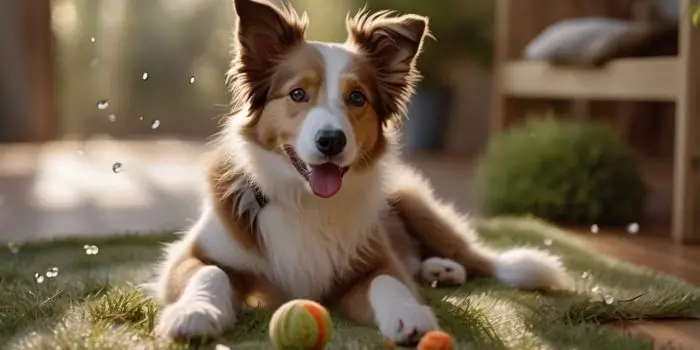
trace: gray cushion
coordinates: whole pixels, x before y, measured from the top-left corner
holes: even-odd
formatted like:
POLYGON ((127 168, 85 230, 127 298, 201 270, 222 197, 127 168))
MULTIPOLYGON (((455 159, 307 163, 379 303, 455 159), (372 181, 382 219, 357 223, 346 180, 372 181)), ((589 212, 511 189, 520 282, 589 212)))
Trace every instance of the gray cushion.
POLYGON ((524 53, 525 59, 546 60, 554 63, 580 65, 598 65, 603 64, 614 58, 634 55, 634 49, 649 38, 657 35, 659 28, 651 24, 608 18, 592 17, 588 18, 576 18, 562 20, 548 27, 526 46, 524 53))

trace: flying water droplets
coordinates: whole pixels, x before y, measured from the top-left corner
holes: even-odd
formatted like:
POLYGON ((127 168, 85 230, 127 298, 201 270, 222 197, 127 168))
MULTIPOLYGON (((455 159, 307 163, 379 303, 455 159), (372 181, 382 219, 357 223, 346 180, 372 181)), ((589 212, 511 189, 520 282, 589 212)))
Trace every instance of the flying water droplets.
POLYGON ((596 234, 600 233, 599 232, 599 226, 597 224, 593 224, 590 229, 591 233, 596 234))
POLYGON ((150 128, 154 130, 158 128, 159 128, 160 124, 161 124, 159 120, 158 119, 154 119, 156 120, 153 120, 150 127, 152 127, 150 128))
POLYGON ((83 248, 85 250, 85 254, 88 255, 96 255, 99 253, 99 249, 97 246, 93 245, 84 245, 83 248))
POLYGON ((106 100, 101 100, 96 103, 98 109, 103 110, 107 109, 109 106, 109 101, 105 99, 106 100))
POLYGON ((110 114, 108 117, 109 121, 111 122, 115 122, 117 118, 115 114, 110 114))
POLYGON ((116 162, 112 165, 112 169, 113 173, 117 174, 121 172, 122 170, 122 163, 118 162, 116 162))
POLYGON ((431 287, 433 288, 437 288, 438 284, 438 281, 437 280, 433 280, 431 283, 431 287))
POLYGON ((10 241, 7 245, 8 250, 13 254, 18 254, 20 249, 20 247, 17 243, 11 242, 10 241))
POLYGON ((93 35, 90 39, 91 43, 95 43, 96 41, 96 39, 93 35))
POLYGON ((544 245, 547 246, 551 246, 553 244, 553 240, 551 239, 545 239, 544 241, 544 245))
POLYGON ((45 279, 43 274, 37 272, 37 273, 34 274, 34 276, 36 283, 40 284, 44 282, 45 279))
POLYGON ((590 278, 591 276, 590 272, 586 271, 585 271, 581 273, 581 278, 585 280, 590 278))
POLYGON ((595 293, 599 293, 601 289, 599 285, 594 285, 591 290, 591 292, 595 293))
POLYGON ((139 119, 141 121, 143 121, 144 117, 142 116, 140 116, 139 119))
POLYGON ((46 277, 49 278, 54 278, 58 276, 59 272, 59 268, 57 267, 51 267, 46 273, 46 277))
POLYGON ((189 84, 194 84, 196 80, 195 77, 196 76, 190 76, 189 80, 189 84))
POLYGON ((613 303, 614 301, 614 297, 610 295, 606 295, 605 294, 604 299, 605 304, 609 305, 613 303))
POLYGON ((149 74, 146 72, 145 71, 142 75, 142 80, 145 81, 149 78, 149 74))
POLYGON ((639 231, 639 224, 637 223, 630 223, 627 227, 627 231, 629 234, 636 235, 639 231))

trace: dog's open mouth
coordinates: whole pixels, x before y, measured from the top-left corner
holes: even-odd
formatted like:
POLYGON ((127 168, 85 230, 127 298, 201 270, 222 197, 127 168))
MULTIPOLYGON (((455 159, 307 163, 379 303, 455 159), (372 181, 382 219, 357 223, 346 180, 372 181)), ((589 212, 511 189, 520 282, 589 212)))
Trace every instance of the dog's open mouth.
POLYGON ((349 168, 340 166, 331 162, 319 164, 307 164, 299 157, 293 146, 289 145, 284 145, 284 149, 293 166, 308 182, 313 192, 318 196, 324 198, 329 198, 336 194, 340 189, 342 185, 342 179, 349 168))

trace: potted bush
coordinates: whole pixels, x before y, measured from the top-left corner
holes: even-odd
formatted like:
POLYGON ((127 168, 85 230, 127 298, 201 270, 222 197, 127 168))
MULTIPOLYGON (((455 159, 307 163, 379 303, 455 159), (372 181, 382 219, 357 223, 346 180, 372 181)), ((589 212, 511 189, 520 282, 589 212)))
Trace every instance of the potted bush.
POLYGON ((479 161, 475 176, 476 198, 480 212, 489 216, 504 215, 531 215, 553 222, 578 225, 625 225, 640 220, 643 213, 646 191, 642 175, 631 151, 609 128, 597 123, 561 120, 550 115, 528 119, 491 140, 486 152, 479 161))

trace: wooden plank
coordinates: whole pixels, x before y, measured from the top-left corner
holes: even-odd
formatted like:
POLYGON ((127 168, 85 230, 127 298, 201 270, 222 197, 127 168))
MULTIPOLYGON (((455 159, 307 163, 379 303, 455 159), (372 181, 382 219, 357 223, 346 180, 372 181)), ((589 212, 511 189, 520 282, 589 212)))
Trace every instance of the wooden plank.
POLYGON ((676 113, 674 164, 674 181, 672 231, 673 240, 677 242, 700 241, 700 202, 698 185, 700 181, 697 169, 696 155, 698 151, 700 132, 700 60, 700 28, 691 24, 688 8, 699 2, 692 0, 682 0, 681 5, 679 71, 681 72, 678 83, 679 98, 677 102, 676 113))
POLYGON ((508 49, 508 44, 510 39, 509 30, 511 26, 510 22, 511 18, 510 13, 511 0, 495 0, 495 12, 493 60, 493 75, 494 77, 492 89, 491 112, 489 120, 489 132, 492 136, 502 131, 508 117, 505 114, 506 101, 501 82, 503 71, 503 64, 506 60, 508 49))
POLYGON ((679 92, 678 59, 673 57, 655 58, 621 59, 612 62, 608 65, 600 69, 590 68, 579 68, 555 66, 543 61, 513 61, 506 63, 502 70, 499 83, 506 94, 510 96, 533 98, 589 99, 606 100, 640 100, 675 101, 679 92))

